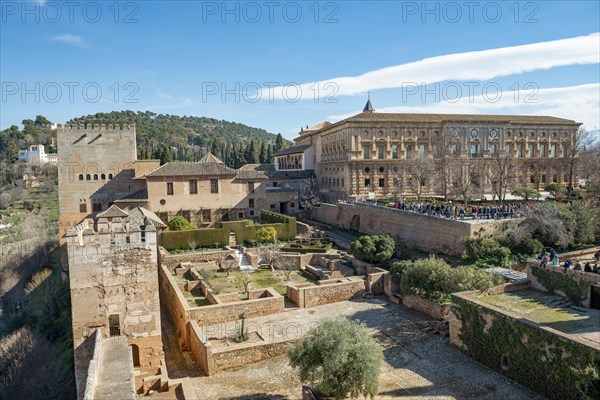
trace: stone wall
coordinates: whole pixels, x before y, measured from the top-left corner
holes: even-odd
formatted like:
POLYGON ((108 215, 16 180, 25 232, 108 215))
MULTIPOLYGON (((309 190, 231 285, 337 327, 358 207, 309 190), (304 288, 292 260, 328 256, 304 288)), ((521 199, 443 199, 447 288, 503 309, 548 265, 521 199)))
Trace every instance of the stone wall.
POLYGON ((434 253, 440 252, 455 255, 461 255, 464 250, 464 240, 475 235, 490 236, 496 234, 506 224, 512 222, 507 220, 489 221, 481 221, 477 223, 450 220, 407 211, 398 210, 394 208, 378 207, 360 203, 349 204, 347 203, 325 204, 311 208, 309 212, 310 219, 328 224, 358 231, 369 234, 388 234, 398 243, 407 247, 411 247, 434 253))
POLYGON ((197 321, 201 325, 212 325, 225 322, 237 320, 243 311, 248 319, 249 318, 278 313, 284 311, 284 297, 272 289, 268 288, 269 289, 259 290, 263 296, 265 291, 269 293, 268 297, 262 297, 250 300, 246 300, 198 307, 189 308, 189 319, 197 321))
POLYGON ((181 254, 172 254, 161 248, 161 259, 162 265, 166 266, 170 270, 172 270, 180 264, 187 263, 195 264, 220 260, 231 254, 231 255, 235 255, 235 250, 226 250, 210 252, 192 252, 181 254))
POLYGON ((318 286, 308 284, 300 285, 287 285, 286 290, 289 299, 295 303, 301 308, 313 307, 319 305, 334 303, 359 297, 363 295, 365 291, 365 280, 361 277, 353 277, 336 280, 326 281, 320 281, 318 286))
POLYGON ((567 297, 576 303, 590 308, 591 298, 592 286, 600 286, 600 274, 580 271, 570 271, 565 275, 564 268, 556 266, 548 265, 544 268, 539 268, 539 261, 530 261, 527 265, 527 275, 532 287, 539 290, 552 292, 562 296, 567 297))
POLYGON ((440 304, 436 302, 423 298, 419 296, 402 296, 402 304, 407 307, 429 316, 436 319, 448 319, 448 316, 451 304, 440 304))
POLYGON ((597 344, 593 347, 593 342, 567 335, 561 332, 480 302, 469 296, 480 292, 473 291, 452 294, 453 304, 449 316, 450 338, 451 343, 467 351, 471 357, 493 369, 551 399, 562 400, 577 400, 581 398, 578 386, 581 380, 580 373, 591 363, 594 358, 600 356, 597 344))

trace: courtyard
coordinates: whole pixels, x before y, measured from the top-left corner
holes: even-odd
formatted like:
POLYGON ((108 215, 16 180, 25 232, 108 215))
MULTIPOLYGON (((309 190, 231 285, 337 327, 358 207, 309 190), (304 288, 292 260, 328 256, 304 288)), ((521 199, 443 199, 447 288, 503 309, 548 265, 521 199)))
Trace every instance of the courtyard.
MULTIPOLYGON (((385 359, 381 369, 378 399, 394 399, 398 398, 415 399, 543 399, 543 397, 516 383, 475 361, 459 350, 451 346, 446 336, 447 326, 442 322, 431 319, 401 306, 392 304, 380 297, 355 300, 302 309, 291 309, 279 314, 246 319, 249 328, 260 333, 265 340, 277 340, 283 337, 290 339, 299 338, 312 326, 327 318, 343 317, 363 322, 371 331, 383 349, 385 359)), ((198 400, 231 399, 299 399, 301 395, 301 385, 296 372, 288 364, 286 356, 280 356, 254 364, 222 372, 209 377, 201 376, 198 367, 187 354, 180 351, 174 341, 166 339, 174 334, 172 325, 163 311, 163 341, 169 376, 173 378, 189 376, 198 400)), ((225 324, 201 327, 213 338, 224 337, 236 329, 236 321, 225 324)))

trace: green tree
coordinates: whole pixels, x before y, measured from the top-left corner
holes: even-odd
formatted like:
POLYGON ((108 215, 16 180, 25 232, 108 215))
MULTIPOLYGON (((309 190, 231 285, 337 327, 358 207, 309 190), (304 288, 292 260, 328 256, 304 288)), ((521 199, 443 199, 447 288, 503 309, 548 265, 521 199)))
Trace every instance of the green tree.
POLYGON ((311 329, 305 339, 300 343, 290 348, 288 355, 292 367, 298 369, 301 381, 311 384, 313 388, 325 395, 337 399, 343 399, 347 397, 356 398, 360 396, 369 396, 372 400, 378 392, 380 368, 383 360, 383 355, 381 347, 370 335, 364 325, 343 319, 324 320, 319 326, 311 329))
POLYGON ((220 157, 220 147, 217 142, 217 140, 214 140, 212 143, 210 152, 215 156, 218 157, 220 157))
POLYGON ((255 144, 253 140, 251 140, 249 145, 246 147, 245 154, 245 162, 248 164, 255 164, 259 162, 258 156, 255 144))
POLYGON ((263 164, 268 162, 267 157, 267 151, 265 142, 261 142, 261 145, 259 155, 259 161, 262 165, 263 164))
POLYGON ((267 163, 271 163, 273 162, 272 157, 273 159, 273 147, 270 143, 267 147, 267 156, 266 161, 267 163))
POLYGON ((170 220, 168 224, 169 229, 173 231, 189 230, 194 229, 194 228, 191 223, 181 216, 176 216, 170 220))
POLYGON ((363 261, 376 262, 384 261, 392 257, 395 248, 395 244, 392 238, 387 235, 365 235, 350 244, 350 248, 351 254, 363 261))
POLYGON ((522 198, 526 201, 530 200, 531 199, 538 199, 542 196, 541 195, 538 191, 532 188, 524 187, 525 188, 520 188, 516 189, 511 193, 513 196, 517 196, 522 198))
POLYGON ((275 143, 275 147, 274 152, 277 152, 283 149, 284 149, 284 141, 282 136, 281 133, 278 133, 276 139, 275 143))
POLYGON ((277 232, 275 228, 271 226, 266 226, 268 227, 263 227, 257 230, 256 233, 256 240, 261 243, 270 243, 275 242, 277 234, 277 232))

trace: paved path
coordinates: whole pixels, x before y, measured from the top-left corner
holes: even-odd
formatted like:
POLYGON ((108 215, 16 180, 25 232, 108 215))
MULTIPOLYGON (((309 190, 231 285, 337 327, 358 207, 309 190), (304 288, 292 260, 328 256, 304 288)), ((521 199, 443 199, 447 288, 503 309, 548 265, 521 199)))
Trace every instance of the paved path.
POLYGON ((129 348, 125 337, 113 337, 103 341, 100 356, 99 373, 98 382, 94 392, 94 399, 98 400, 119 399, 135 399, 135 391, 133 379, 133 365, 129 355, 129 348))
MULTIPOLYGON (((435 332, 444 331, 443 324, 401 306, 390 304, 382 298, 371 298, 337 303, 305 309, 300 309, 263 317, 246 319, 249 328, 260 330, 266 340, 278 340, 283 334, 291 338, 304 332, 323 318, 342 317, 361 321, 372 331, 375 338, 383 347, 384 361, 380 373, 380 388, 376 399, 479 399, 490 400, 519 399, 538 400, 544 398, 479 363, 451 345, 446 337, 435 332)), ((290 367, 285 356, 280 357, 224 372, 208 377, 195 377, 191 379, 198 400, 234 399, 255 400, 266 400, 300 399, 301 387, 297 372, 290 367)), ((214 337, 225 336, 235 325, 224 324, 204 328, 213 330, 209 335, 214 337)))

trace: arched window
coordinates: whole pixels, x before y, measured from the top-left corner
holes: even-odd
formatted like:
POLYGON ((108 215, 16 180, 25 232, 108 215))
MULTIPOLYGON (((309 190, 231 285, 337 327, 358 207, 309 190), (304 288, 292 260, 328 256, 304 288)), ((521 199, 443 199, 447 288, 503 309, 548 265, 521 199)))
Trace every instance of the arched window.
POLYGON ((79 176, 79 180, 82 181, 84 180, 84 178, 83 174, 80 174, 79 176))
POLYGON ((101 178, 102 180, 106 180, 106 175, 105 174, 101 174, 101 178))
POLYGON ((98 174, 94 174, 94 180, 98 180, 98 174))
POLYGON ((109 174, 108 177, 109 180, 112 180, 113 179, 113 175, 111 174, 109 174))
POLYGON ((86 179, 87 181, 91 180, 91 175, 90 174, 86 174, 86 179))

